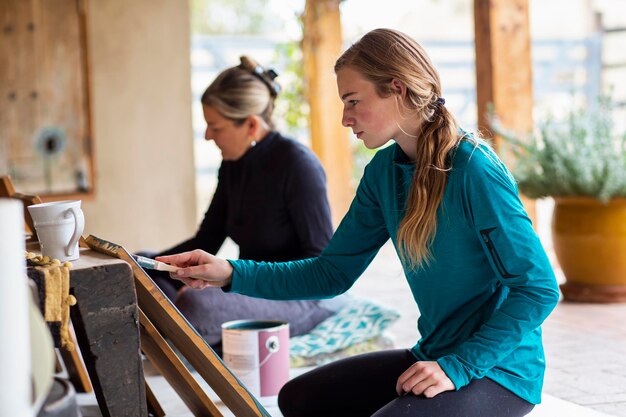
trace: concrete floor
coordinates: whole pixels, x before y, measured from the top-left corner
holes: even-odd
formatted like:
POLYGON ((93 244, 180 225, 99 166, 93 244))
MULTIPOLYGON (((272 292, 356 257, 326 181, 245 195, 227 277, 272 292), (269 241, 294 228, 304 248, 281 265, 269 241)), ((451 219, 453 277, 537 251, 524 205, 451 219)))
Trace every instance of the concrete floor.
MULTIPOLYGON (((605 416, 626 417, 626 304, 598 305, 561 302, 543 326, 547 365, 543 402, 529 415, 535 417, 600 417, 605 416)), ((351 290, 352 295, 368 298, 396 309, 402 314, 401 318, 388 329, 388 333, 393 339, 396 347, 411 347, 418 338, 416 323, 418 314, 393 248, 388 243, 382 249, 372 264, 351 290)), ((190 416, 191 414, 176 394, 150 364, 145 364, 147 379, 168 415, 176 417, 190 416)), ((101 416, 92 396, 83 394, 79 397, 84 417, 101 416)), ((206 384, 201 381, 225 416, 233 415, 219 400, 206 384)), ((274 417, 282 417, 277 408, 268 406, 267 411, 274 417)), ((292 369, 292 376, 301 373, 304 369, 292 369)))

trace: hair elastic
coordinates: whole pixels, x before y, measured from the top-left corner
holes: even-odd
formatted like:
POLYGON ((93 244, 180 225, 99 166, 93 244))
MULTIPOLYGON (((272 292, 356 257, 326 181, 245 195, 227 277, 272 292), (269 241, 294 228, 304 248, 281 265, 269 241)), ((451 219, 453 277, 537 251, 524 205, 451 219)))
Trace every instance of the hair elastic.
POLYGON ((435 102, 435 103, 437 106, 441 106, 445 105, 445 99, 443 97, 439 97, 435 102))

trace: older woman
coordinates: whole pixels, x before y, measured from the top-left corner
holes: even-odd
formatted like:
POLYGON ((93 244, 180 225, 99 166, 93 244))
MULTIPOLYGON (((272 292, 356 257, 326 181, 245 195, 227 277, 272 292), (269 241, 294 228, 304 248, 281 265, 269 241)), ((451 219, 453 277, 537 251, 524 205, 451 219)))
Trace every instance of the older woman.
MULTIPOLYGON (((283 261, 307 258, 319 255, 332 236, 332 225, 327 195, 325 173, 318 159, 308 148, 276 131, 272 122, 274 102, 280 88, 274 80, 276 73, 272 70, 266 70, 247 57, 242 57, 240 65, 225 70, 208 86, 201 99, 206 126, 205 139, 214 141, 221 151, 223 160, 218 175, 218 185, 207 212, 195 236, 159 254, 164 255, 200 248, 209 253, 215 254, 228 236, 238 244, 241 258, 263 261, 283 261)), ((305 333, 333 313, 318 301, 274 301, 257 299, 212 288, 197 292, 184 290, 182 283, 156 271, 150 271, 155 281, 204 338, 218 350, 221 337, 221 324, 226 321, 240 319, 273 319, 289 321, 291 336, 305 333)))

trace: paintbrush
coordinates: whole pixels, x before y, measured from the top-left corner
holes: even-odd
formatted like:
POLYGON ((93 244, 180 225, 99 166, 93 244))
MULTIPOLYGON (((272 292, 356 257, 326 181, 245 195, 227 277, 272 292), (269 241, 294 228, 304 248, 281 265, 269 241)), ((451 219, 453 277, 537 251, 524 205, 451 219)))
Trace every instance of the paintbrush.
POLYGON ((135 256, 135 259, 139 265, 145 268, 156 270, 174 272, 178 271, 179 267, 168 264, 148 258, 141 256, 135 256))

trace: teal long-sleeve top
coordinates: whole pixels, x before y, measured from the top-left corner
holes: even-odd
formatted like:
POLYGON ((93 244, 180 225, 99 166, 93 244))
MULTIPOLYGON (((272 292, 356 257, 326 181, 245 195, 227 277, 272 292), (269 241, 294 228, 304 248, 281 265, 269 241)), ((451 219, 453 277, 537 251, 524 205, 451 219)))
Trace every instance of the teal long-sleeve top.
MULTIPOLYGON (((540 325, 558 302, 559 292, 551 266, 519 198, 516 184, 509 171, 487 145, 473 140, 462 140, 453 155, 443 199, 438 209, 436 234, 431 246, 432 261, 420 269, 403 268, 420 315, 417 325, 421 338, 411 350, 417 360, 437 361, 458 390, 474 379, 488 377, 531 403, 540 403, 545 367, 540 325)), ((328 245, 319 257, 283 263, 260 263, 242 260, 230 261, 234 269, 230 291, 270 299, 310 299, 332 297, 349 289, 367 267, 383 244, 390 238, 398 251, 396 235, 403 216, 414 167, 398 145, 394 144, 377 152, 366 168, 350 208, 328 245)))

